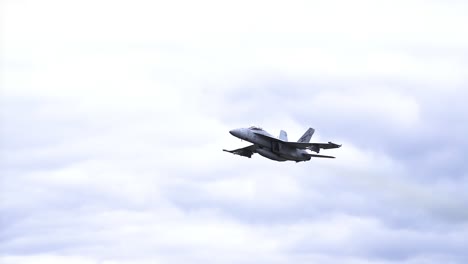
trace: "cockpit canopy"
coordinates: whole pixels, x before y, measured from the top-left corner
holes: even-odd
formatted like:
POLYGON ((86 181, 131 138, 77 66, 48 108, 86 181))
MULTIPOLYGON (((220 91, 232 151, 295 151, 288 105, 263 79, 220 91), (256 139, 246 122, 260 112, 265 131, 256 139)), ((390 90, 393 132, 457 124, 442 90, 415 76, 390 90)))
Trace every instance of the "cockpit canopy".
POLYGON ((259 127, 253 126, 249 127, 250 130, 257 130, 262 131, 263 129, 259 127))

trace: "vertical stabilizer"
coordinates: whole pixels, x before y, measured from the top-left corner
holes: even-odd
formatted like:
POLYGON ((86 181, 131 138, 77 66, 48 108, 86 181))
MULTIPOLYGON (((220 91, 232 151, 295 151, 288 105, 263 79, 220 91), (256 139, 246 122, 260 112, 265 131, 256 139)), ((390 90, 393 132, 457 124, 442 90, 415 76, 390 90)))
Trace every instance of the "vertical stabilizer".
POLYGON ((309 143, 311 138, 315 131, 313 128, 309 128, 304 134, 298 141, 300 143, 309 143))
POLYGON ((279 139, 284 141, 288 141, 287 133, 283 130, 280 131, 279 139))

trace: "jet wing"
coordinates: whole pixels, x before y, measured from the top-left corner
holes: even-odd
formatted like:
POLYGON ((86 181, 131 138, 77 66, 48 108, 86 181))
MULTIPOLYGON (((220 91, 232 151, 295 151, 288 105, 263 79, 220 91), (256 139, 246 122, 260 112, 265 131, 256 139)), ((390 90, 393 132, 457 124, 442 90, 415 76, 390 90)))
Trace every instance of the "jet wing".
POLYGON ((246 147, 234 150, 228 150, 224 149, 222 150, 233 154, 234 154, 250 158, 254 154, 257 147, 255 145, 251 145, 251 146, 246 147))
POLYGON ((285 141, 259 133, 255 133, 256 135, 265 139, 277 142, 280 142, 285 145, 300 149, 327 149, 338 148, 342 146, 331 142, 325 143, 311 143, 293 142, 289 142, 285 141))

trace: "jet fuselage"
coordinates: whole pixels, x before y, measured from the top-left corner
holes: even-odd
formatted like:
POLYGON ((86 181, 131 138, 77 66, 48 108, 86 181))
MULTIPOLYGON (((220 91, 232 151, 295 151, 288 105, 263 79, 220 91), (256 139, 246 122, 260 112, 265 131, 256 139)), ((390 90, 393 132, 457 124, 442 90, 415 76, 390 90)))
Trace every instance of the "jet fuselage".
POLYGON ((307 161, 311 159, 306 150, 293 147, 287 145, 277 141, 266 139, 268 138, 257 135, 257 133, 273 138, 274 137, 265 131, 260 129, 244 128, 232 129, 234 130, 229 131, 232 135, 243 140, 253 143, 257 146, 256 152, 262 156, 273 160, 280 161, 284 161, 291 160, 299 162, 300 161, 307 161))

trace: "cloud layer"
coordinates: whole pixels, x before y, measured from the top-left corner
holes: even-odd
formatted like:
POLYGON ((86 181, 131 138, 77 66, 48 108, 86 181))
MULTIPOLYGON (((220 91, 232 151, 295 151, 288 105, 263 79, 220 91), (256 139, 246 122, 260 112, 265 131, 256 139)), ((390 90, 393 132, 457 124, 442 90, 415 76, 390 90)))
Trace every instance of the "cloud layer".
POLYGON ((3 1, 2 6, 1 88, 0 109, 1 119, 0 262, 5 263, 310 263, 466 263, 468 238, 468 169, 466 165, 468 118, 464 100, 468 95, 468 45, 467 18, 468 6, 462 1, 393 1, 389 3, 370 1, 292 1, 243 1, 229 4, 216 1, 135 1, 82 1, 73 4, 60 1, 3 1), (313 160, 307 163, 278 163, 255 156, 249 160, 219 151, 246 145, 228 134, 229 129, 257 124, 276 135, 283 128, 295 140, 311 125, 317 130, 313 140, 343 143, 342 149, 328 151, 336 160, 313 160))

